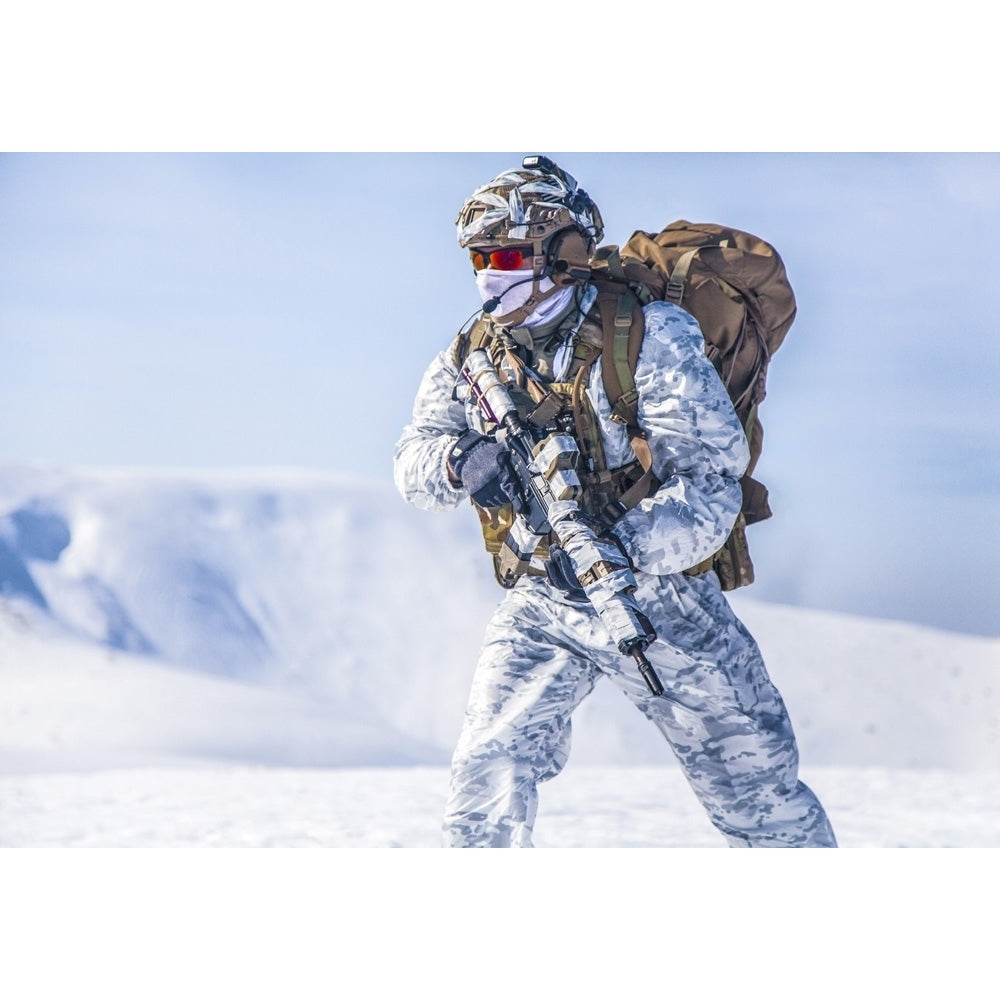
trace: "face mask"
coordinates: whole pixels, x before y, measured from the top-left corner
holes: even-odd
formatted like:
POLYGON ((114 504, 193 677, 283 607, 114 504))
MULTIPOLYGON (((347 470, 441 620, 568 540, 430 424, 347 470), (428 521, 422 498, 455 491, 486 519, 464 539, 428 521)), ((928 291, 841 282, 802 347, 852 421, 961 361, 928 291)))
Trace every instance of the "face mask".
MULTIPOLYGON (((499 325, 505 325, 504 318, 518 312, 528 300, 534 287, 534 275, 532 270, 502 271, 487 268, 477 272, 476 277, 477 286, 484 304, 494 299, 500 299, 499 303, 490 315, 499 325)), ((549 296, 540 302, 526 319, 517 324, 521 327, 530 327, 542 325, 562 313, 572 299, 573 287, 569 286, 553 291, 556 287, 548 277, 543 277, 538 285, 541 293, 550 292, 549 296)))

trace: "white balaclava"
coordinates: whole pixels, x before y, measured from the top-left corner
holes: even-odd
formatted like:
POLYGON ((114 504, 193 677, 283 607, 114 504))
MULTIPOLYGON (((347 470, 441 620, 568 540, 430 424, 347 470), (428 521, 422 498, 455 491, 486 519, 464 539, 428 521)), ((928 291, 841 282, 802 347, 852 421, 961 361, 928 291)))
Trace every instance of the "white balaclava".
POLYGON ((556 287, 549 277, 544 277, 536 283, 533 270, 504 271, 487 268, 477 272, 476 281, 485 309, 493 320, 502 326, 535 327, 543 325, 561 314, 572 300, 574 290, 573 286, 556 287))

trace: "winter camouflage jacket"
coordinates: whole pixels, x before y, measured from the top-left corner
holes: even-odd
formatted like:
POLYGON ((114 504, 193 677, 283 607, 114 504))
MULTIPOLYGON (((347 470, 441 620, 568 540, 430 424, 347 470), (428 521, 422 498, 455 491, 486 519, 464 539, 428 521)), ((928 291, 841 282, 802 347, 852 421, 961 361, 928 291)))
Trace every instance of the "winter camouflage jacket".
MULTIPOLYGON (((654 461, 653 470, 662 484, 657 492, 624 515, 612 529, 622 542, 637 572, 666 576, 693 567, 715 553, 726 540, 740 511, 742 498, 739 480, 750 460, 746 438, 726 390, 704 350, 704 341, 695 318, 672 303, 657 301, 644 307, 646 330, 635 373, 639 425, 645 430, 654 461)), ((445 462, 458 437, 469 427, 484 431, 482 419, 474 404, 458 402, 452 396, 459 376, 451 349, 440 353, 425 372, 414 406, 413 416, 394 449, 394 480, 404 499, 424 509, 452 508, 468 497, 465 491, 450 484, 445 462)), ((617 468, 635 460, 624 426, 611 420, 609 404, 597 360, 586 390, 599 421, 608 468, 617 468)))

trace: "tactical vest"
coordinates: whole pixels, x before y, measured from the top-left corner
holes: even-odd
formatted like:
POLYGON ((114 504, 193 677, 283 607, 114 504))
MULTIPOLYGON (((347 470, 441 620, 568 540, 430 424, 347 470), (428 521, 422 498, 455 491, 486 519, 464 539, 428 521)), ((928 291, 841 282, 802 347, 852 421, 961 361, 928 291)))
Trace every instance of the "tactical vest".
MULTIPOLYGON (((578 500, 581 510, 603 529, 607 529, 625 513, 658 488, 659 482, 640 458, 618 468, 608 469, 598 417, 587 393, 593 366, 603 349, 603 328, 596 303, 577 323, 572 335, 572 356, 562 381, 552 380, 552 355, 543 348, 532 353, 533 368, 529 369, 511 332, 483 316, 456 341, 452 359, 459 368, 470 351, 485 347, 512 396, 522 420, 538 428, 558 429, 573 435, 581 454, 577 471, 583 491, 578 500)), ((497 565, 502 544, 515 519, 512 504, 487 509, 473 502, 480 520, 486 549, 493 558, 496 580, 502 581, 497 565)), ((527 573, 534 575, 546 575, 542 567, 548 556, 548 544, 543 540, 527 573)), ((556 327, 549 340, 563 339, 569 334, 556 327)), ((518 335, 531 337, 531 332, 515 331, 518 335)))

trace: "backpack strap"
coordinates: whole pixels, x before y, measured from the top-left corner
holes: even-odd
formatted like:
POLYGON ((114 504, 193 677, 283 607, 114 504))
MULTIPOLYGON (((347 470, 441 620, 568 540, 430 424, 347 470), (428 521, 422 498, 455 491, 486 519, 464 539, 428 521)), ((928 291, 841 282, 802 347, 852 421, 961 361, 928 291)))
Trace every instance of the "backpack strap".
POLYGON ((681 255, 667 281, 664 297, 680 306, 682 301, 685 283, 693 260, 700 248, 696 247, 681 255))
POLYGON ((607 289, 600 291, 597 300, 601 318, 603 335, 602 361, 602 375, 605 391, 611 404, 611 419, 624 425, 632 448, 644 471, 642 476, 620 499, 624 509, 630 509, 658 489, 660 482, 652 471, 653 460, 645 432, 638 424, 638 393, 635 386, 634 374, 645 329, 643 313, 636 295, 627 285, 623 290, 607 289))
POLYGON ((635 387, 634 373, 644 332, 643 316, 633 293, 626 287, 623 291, 611 290, 600 292, 597 300, 601 319, 603 336, 602 351, 602 375, 605 389, 612 408, 612 420, 625 425, 630 432, 638 428, 637 417, 638 394, 635 387))

